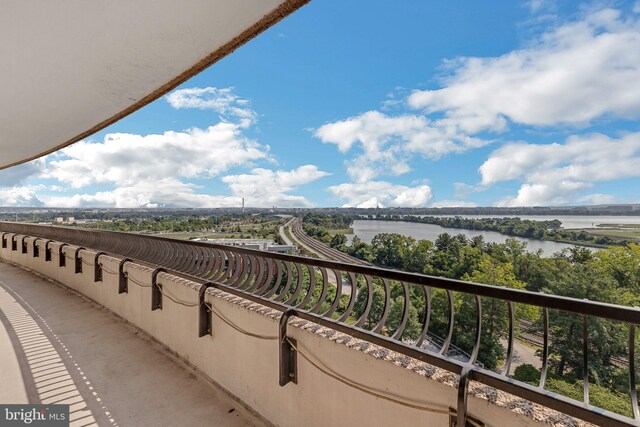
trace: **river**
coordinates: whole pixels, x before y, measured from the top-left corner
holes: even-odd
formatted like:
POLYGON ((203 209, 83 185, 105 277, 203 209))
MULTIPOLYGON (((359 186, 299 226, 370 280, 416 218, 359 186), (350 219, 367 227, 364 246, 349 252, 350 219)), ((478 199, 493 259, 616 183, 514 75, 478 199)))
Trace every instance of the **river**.
POLYGON ((568 215, 564 216, 552 215, 468 215, 418 215, 421 217, 429 216, 440 217, 446 217, 459 216, 463 218, 513 218, 517 217, 524 220, 545 221, 549 221, 557 219, 562 222, 562 228, 568 229, 585 228, 597 228, 601 224, 640 224, 640 216, 584 216, 568 215))
MULTIPOLYGON (((470 238, 482 235, 487 242, 502 243, 508 238, 514 238, 527 244, 527 250, 532 251, 542 250, 544 256, 551 256, 562 249, 573 247, 573 245, 545 240, 538 240, 507 236, 500 233, 491 231, 445 228, 438 225, 395 221, 384 221, 356 220, 353 224, 354 235, 347 235, 349 242, 355 234, 366 243, 370 243, 374 236, 381 233, 395 233, 413 237, 417 240, 428 240, 435 241, 438 235, 446 232, 452 235, 463 234, 470 238)), ((591 227, 600 224, 612 223, 623 224, 632 224, 640 222, 640 217, 609 217, 599 216, 595 217, 577 216, 520 216, 520 218, 540 221, 558 219, 562 221, 564 228, 574 228, 591 227)), ((496 217, 487 215, 460 215, 464 217, 480 218, 485 217, 496 217)), ((598 249, 588 248, 592 250, 598 249)))

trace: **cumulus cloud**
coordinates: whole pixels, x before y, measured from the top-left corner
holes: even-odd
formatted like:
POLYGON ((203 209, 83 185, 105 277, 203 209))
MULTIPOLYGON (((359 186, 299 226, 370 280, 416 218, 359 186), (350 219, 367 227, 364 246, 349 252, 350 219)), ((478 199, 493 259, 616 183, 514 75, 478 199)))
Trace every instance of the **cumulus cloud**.
POLYGON ((234 195, 245 198, 246 206, 268 206, 291 207, 310 207, 314 205, 304 197, 292 195, 286 193, 294 190, 300 186, 308 184, 330 174, 320 170, 314 165, 305 165, 290 171, 279 170, 275 171, 261 168, 253 169, 250 174, 231 175, 223 177, 222 181, 228 184, 234 195))
POLYGON ((479 206, 476 203, 459 200, 441 200, 443 201, 435 202, 430 206, 435 207, 475 207, 479 206))
POLYGON ((441 124, 454 127, 469 134, 485 131, 504 131, 509 121, 519 124, 541 126, 575 125, 582 126, 604 116, 631 118, 640 117, 640 86, 632 83, 640 80, 640 22, 636 18, 624 20, 620 11, 612 9, 593 10, 581 19, 555 27, 526 48, 513 51, 500 57, 479 58, 475 57, 460 58, 449 63, 452 73, 442 80, 445 87, 435 90, 417 90, 408 99, 409 105, 427 112, 444 114, 441 124))
POLYGON ((291 171, 272 171, 268 169, 254 169, 251 174, 225 176, 221 180, 228 185, 232 192, 231 196, 214 195, 203 193, 203 187, 171 177, 152 180, 145 179, 126 185, 119 186, 113 190, 67 195, 43 196, 42 201, 46 206, 68 208, 79 207, 153 208, 158 207, 172 208, 177 207, 207 208, 240 207, 244 196, 249 206, 311 207, 312 203, 302 196, 289 195, 285 193, 327 175, 327 173, 319 170, 314 165, 306 165, 291 171))
POLYGON ((110 191, 99 191, 93 194, 86 193, 67 196, 54 196, 42 197, 43 201, 47 206, 68 208, 79 207, 109 207, 124 208, 185 207, 202 208, 237 207, 241 205, 241 199, 237 197, 217 196, 199 193, 200 188, 193 184, 183 182, 174 178, 163 178, 155 181, 141 181, 131 185, 122 186, 110 191))
MULTIPOLYGON (((514 125, 555 129, 568 126, 573 128, 590 126, 595 120, 640 118, 640 86, 633 83, 640 80, 640 20, 635 14, 625 18, 621 11, 609 8, 590 8, 578 19, 553 25, 524 47, 496 57, 463 57, 445 61, 447 73, 441 80, 441 88, 433 90, 415 90, 406 99, 407 112, 390 115, 375 110, 324 125, 315 130, 315 136, 325 143, 335 144, 341 153, 354 153, 344 161, 349 175, 356 184, 368 183, 383 175, 398 176, 411 171, 410 162, 415 155, 434 160, 451 153, 459 153, 492 143, 491 135, 499 135, 514 125)), ((481 168, 482 186, 470 189, 476 191, 503 180, 520 179, 524 181, 517 196, 504 202, 511 204, 542 203, 564 203, 591 186, 590 181, 610 178, 567 176, 569 168, 552 167, 543 171, 552 174, 538 180, 530 171, 553 160, 547 155, 554 147, 538 149, 534 144, 508 144, 501 152, 505 158, 493 155, 481 168), (526 170, 526 178, 518 174, 520 170, 526 170)), ((554 3, 546 0, 532 0, 526 4, 533 13, 554 10, 554 3)), ((459 193, 470 192, 467 187, 461 187, 459 193)), ((392 107, 399 107, 394 94, 392 107)))
POLYGON ((411 170, 407 162, 409 156, 416 153, 428 158, 437 159, 449 153, 465 151, 469 149, 485 145, 489 142, 474 138, 457 132, 452 128, 440 127, 425 116, 407 114, 393 117, 377 111, 370 111, 363 114, 323 125, 315 131, 315 136, 325 143, 335 144, 341 152, 345 153, 351 150, 356 143, 362 152, 346 163, 349 175, 357 182, 369 181, 380 175, 401 175, 411 170))
POLYGON ((0 206, 13 207, 36 207, 43 206, 43 202, 38 199, 36 191, 38 187, 34 186, 15 186, 10 188, 0 188, 0 206))
POLYGON ((58 156, 49 162, 47 169, 42 175, 47 178, 53 178, 74 188, 79 188, 96 183, 101 184, 110 183, 127 188, 138 182, 157 180, 167 177, 192 178, 217 176, 233 167, 248 165, 255 161, 268 158, 268 147, 247 138, 242 134, 240 126, 232 123, 221 122, 206 129, 194 128, 184 132, 168 131, 162 134, 141 135, 124 133, 107 134, 102 142, 82 141, 62 150, 58 156))
POLYGON ((256 119, 257 115, 250 107, 250 101, 242 98, 235 94, 232 87, 228 88, 204 87, 206 88, 188 88, 176 90, 164 97, 174 109, 184 109, 193 108, 203 110, 211 110, 227 117, 240 119, 240 123, 244 126, 248 126, 256 119))
POLYGON ((395 185, 388 182, 380 181, 370 181, 359 183, 345 183, 335 186, 329 187, 329 191, 340 198, 348 201, 342 207, 373 208, 378 206, 383 207, 417 207, 426 206, 433 197, 431 188, 427 185, 422 185, 414 187, 410 187, 402 185, 395 185))
POLYGON ((45 158, 41 158, 39 159, 6 169, 0 170, 0 188, 7 187, 13 187, 23 183, 27 179, 37 176, 45 169, 45 158))
POLYGON ((522 184, 516 196, 499 201, 499 204, 511 206, 534 205, 550 205, 567 203, 579 199, 583 201, 604 202, 603 195, 580 195, 597 182, 640 176, 640 132, 625 135, 619 138, 613 138, 600 134, 570 137, 563 143, 544 144, 516 143, 507 144, 493 152, 479 169, 482 178, 481 185, 490 185, 504 181, 520 181, 522 184))
POLYGON ((329 174, 312 165, 305 165, 290 171, 255 168, 257 162, 275 162, 269 153, 269 147, 247 137, 244 133, 257 117, 248 102, 234 94, 231 88, 220 89, 210 87, 177 90, 167 96, 166 100, 175 108, 194 108, 212 110, 222 115, 220 122, 205 129, 194 128, 183 131, 167 131, 163 133, 143 135, 127 133, 108 133, 102 141, 82 141, 40 160, 0 172, 0 206, 99 207, 137 208, 144 207, 239 207, 244 196, 250 206, 312 206, 312 202, 301 196, 287 193, 329 174), (23 180, 36 177, 57 182, 38 186, 18 186, 23 180), (250 173, 230 175, 229 171, 238 168, 253 168, 250 173), (211 188, 212 178, 220 178, 225 185, 211 188), (207 186, 196 184, 205 180, 207 186), (219 194, 209 194, 214 190, 219 194))
POLYGON ((611 195, 599 193, 593 193, 595 194, 590 194, 583 196, 578 199, 578 202, 595 205, 610 204, 616 203, 616 198, 611 195))

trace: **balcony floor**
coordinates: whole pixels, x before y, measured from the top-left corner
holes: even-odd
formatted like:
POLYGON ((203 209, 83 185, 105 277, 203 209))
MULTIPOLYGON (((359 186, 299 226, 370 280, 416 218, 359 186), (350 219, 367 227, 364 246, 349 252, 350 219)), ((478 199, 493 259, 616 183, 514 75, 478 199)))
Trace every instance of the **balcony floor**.
POLYGON ((85 298, 22 269, 0 262, 0 385, 0 403, 70 403, 72 426, 169 426, 173 425, 258 426, 264 424, 222 391, 207 383, 176 361, 159 345, 111 313, 85 298))

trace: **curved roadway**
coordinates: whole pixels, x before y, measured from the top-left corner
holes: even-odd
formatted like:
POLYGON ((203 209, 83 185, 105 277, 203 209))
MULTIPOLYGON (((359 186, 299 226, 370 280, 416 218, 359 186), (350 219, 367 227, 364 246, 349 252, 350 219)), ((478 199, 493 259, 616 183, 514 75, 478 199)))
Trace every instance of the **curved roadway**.
POLYGON ((325 259, 347 263, 362 265, 370 265, 369 263, 341 252, 322 243, 308 235, 304 231, 302 227, 302 221, 298 218, 294 218, 293 220, 287 223, 292 235, 297 242, 303 247, 325 259))

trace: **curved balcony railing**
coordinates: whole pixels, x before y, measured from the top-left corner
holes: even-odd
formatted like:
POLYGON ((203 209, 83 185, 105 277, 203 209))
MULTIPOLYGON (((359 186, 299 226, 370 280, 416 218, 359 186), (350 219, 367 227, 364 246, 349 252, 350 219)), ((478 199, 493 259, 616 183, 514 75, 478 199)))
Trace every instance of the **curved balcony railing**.
MULTIPOLYGON (((465 425, 467 392, 470 381, 476 381, 597 425, 640 425, 635 372, 636 326, 640 321, 640 309, 410 273, 373 267, 203 243, 132 234, 5 222, 0 222, 1 247, 26 252, 25 236, 35 237, 33 255, 41 256, 35 249, 37 240, 46 240, 46 259, 51 260, 49 240, 97 251, 96 259, 103 254, 122 257, 121 268, 125 261, 134 261, 211 286, 281 311, 280 332, 281 359, 280 382, 283 386, 291 381, 290 342, 287 338, 287 320, 294 316, 328 327, 460 375, 457 409, 458 425, 465 425), (629 396, 632 418, 589 404, 589 364, 588 351, 590 318, 599 318, 622 323, 628 330, 628 352, 626 359, 629 376, 629 396), (574 400, 545 389, 550 357, 550 335, 549 312, 555 310, 582 317, 583 379, 583 401, 574 400), (541 354, 541 378, 537 386, 514 380, 509 375, 514 356, 514 343, 517 325, 516 304, 538 307, 541 314, 542 349, 541 354), (483 323, 482 310, 487 301, 502 301, 506 306, 506 356, 503 366, 497 371, 486 369, 479 361, 483 323), (461 313, 472 319, 473 343, 468 352, 452 350, 457 319, 461 313), (424 305, 419 318, 419 327, 409 334, 408 326, 412 305, 416 298, 424 305), (431 330, 433 315, 438 309, 446 323, 440 327, 444 333, 436 337, 431 330), (467 304, 457 313, 454 295, 463 295, 467 304), (392 296, 395 301, 402 300, 400 309, 392 307, 392 296), (433 304, 438 291, 440 304, 433 304)), ((99 263, 95 261, 96 279, 101 273, 99 263)), ((76 252, 76 265, 83 264, 78 259, 79 248, 76 252)))

